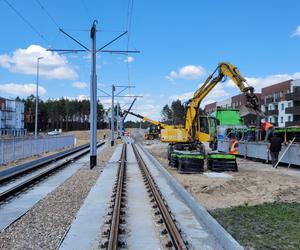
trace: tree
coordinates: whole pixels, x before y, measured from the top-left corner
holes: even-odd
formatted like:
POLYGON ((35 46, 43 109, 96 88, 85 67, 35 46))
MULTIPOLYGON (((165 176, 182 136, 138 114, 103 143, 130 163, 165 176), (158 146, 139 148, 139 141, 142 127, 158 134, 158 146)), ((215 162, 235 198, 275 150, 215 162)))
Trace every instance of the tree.
POLYGON ((161 112, 162 120, 165 123, 171 123, 172 121, 172 111, 168 105, 166 104, 163 108, 161 112))
MULTIPOLYGON (((89 124, 90 104, 89 100, 70 100, 65 98, 61 98, 58 100, 54 100, 48 99, 47 101, 39 100, 39 105, 38 128, 44 131, 56 129, 71 130, 80 130, 89 128, 89 124)), ((34 95, 30 95, 25 100, 21 100, 25 103, 25 107, 26 121, 25 128, 29 131, 34 131, 34 121, 35 99, 34 95)), ((108 124, 104 122, 104 109, 102 104, 98 101, 97 110, 97 128, 106 128, 108 124)))
POLYGON ((177 100, 172 102, 171 107, 172 112, 172 116, 173 124, 176 125, 180 125, 184 124, 185 116, 185 110, 184 106, 179 99, 177 100))

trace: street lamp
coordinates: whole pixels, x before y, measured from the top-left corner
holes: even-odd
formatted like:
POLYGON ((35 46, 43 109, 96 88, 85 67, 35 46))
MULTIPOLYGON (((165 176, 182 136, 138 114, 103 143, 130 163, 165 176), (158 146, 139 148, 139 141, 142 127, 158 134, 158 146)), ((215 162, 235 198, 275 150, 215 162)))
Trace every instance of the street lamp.
POLYGON ((35 116, 35 137, 39 136, 38 135, 38 127, 37 129, 38 121, 38 100, 39 98, 38 93, 39 77, 39 61, 45 57, 38 57, 37 60, 37 75, 36 92, 36 99, 35 116))

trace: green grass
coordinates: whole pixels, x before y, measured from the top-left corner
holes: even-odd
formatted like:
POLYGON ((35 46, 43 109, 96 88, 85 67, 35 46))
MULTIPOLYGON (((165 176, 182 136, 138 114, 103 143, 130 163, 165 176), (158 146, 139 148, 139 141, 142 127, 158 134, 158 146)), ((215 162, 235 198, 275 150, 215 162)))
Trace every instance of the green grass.
POLYGON ((264 204, 253 206, 241 206, 223 209, 217 209, 210 212, 213 217, 242 245, 247 249, 300 249, 300 203, 264 203, 264 204))

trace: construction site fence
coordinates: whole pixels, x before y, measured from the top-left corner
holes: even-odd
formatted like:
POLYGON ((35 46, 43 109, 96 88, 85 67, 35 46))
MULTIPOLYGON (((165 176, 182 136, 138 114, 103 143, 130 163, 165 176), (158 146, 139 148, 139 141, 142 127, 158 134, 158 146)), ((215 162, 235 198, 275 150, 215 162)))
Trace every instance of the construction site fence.
MULTIPOLYGON (((265 162, 269 162, 271 159, 270 153, 268 151, 268 147, 269 143, 265 142, 255 142, 243 141, 239 141, 238 151, 240 156, 244 156, 246 158, 251 158, 260 160, 265 162)), ((299 143, 295 143, 291 145, 287 151, 286 150, 288 146, 288 143, 284 143, 283 145, 282 143, 282 149, 279 155, 279 160, 283 153, 284 155, 280 162, 282 163, 295 165, 300 166, 300 145, 299 143)), ((226 140, 219 140, 218 143, 218 151, 223 152, 227 152, 228 154, 230 144, 230 140, 224 139, 226 140)))
POLYGON ((55 151, 70 147, 75 145, 75 138, 72 134, 67 136, 53 136, 33 137, 29 137, 6 139, 0 139, 0 165, 2 165, 22 159, 29 157, 36 156, 52 151, 55 151))

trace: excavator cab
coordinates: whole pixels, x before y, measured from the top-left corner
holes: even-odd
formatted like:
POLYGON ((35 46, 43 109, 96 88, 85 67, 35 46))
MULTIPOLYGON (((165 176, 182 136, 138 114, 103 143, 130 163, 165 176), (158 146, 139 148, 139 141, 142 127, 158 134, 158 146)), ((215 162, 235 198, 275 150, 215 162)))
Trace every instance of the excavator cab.
POLYGON ((210 142, 215 141, 215 140, 217 133, 218 120, 214 117, 205 114, 201 114, 198 119, 196 133, 196 137, 197 141, 204 142, 210 142))

